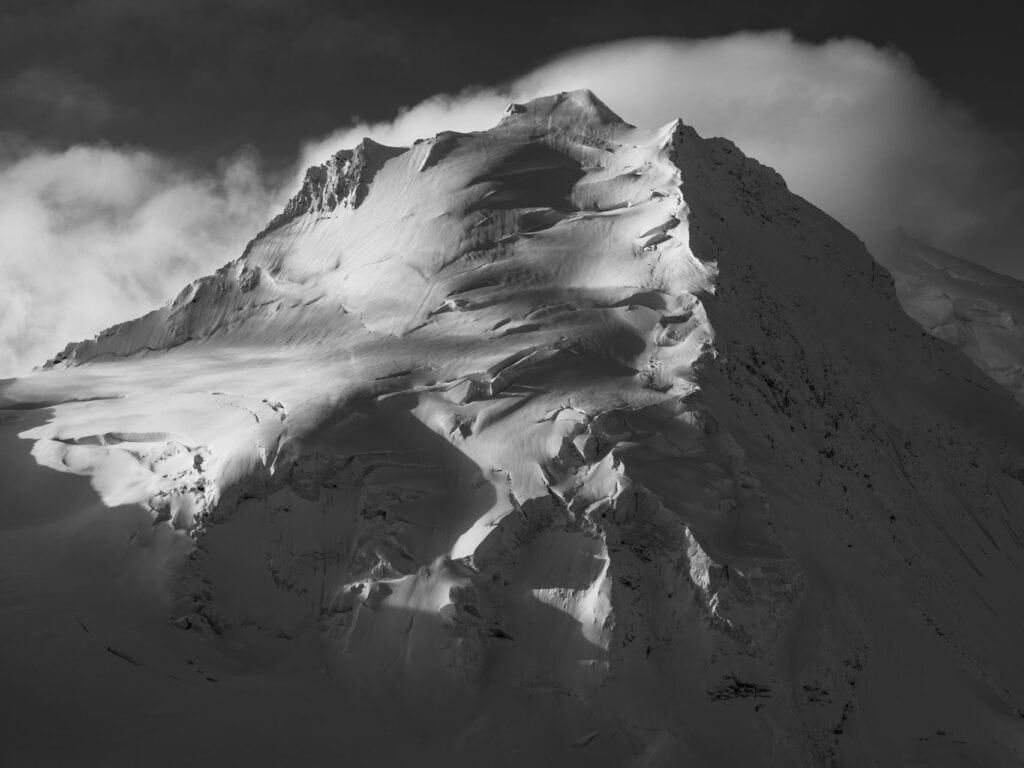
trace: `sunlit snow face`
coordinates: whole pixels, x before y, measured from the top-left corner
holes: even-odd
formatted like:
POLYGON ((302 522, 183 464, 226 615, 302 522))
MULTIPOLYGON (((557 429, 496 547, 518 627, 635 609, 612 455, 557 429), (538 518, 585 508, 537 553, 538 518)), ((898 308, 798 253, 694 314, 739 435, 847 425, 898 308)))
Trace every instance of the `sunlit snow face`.
POLYGON ((571 52, 518 79, 502 90, 478 89, 463 94, 434 97, 400 114, 393 122, 345 128, 307 146, 303 166, 368 134, 386 143, 407 143, 442 129, 475 130, 488 127, 505 102, 585 87, 592 90, 628 121, 648 129, 680 117, 704 136, 723 136, 736 142, 744 152, 779 171, 792 189, 854 230, 880 258, 889 248, 889 238, 900 228, 931 244, 1010 273, 1021 270, 1017 263, 1021 236, 1020 160, 961 107, 943 99, 901 53, 849 38, 816 45, 796 41, 788 32, 746 33, 705 40, 641 39, 608 44, 571 52))
MULTIPOLYGON (((609 555, 594 515, 610 515, 620 493, 631 510, 642 506, 659 538, 689 549, 696 588, 708 600, 708 562, 687 528, 664 513, 650 495, 637 499, 610 447, 626 434, 643 443, 648 429, 607 417, 606 409, 676 404, 697 390, 694 365, 708 355, 715 335, 700 297, 714 291, 715 263, 692 252, 677 153, 698 136, 677 121, 652 132, 627 126, 590 94, 575 92, 513 109, 497 128, 479 135, 443 135, 404 151, 367 150, 311 178, 281 218, 251 243, 246 257, 191 285, 169 307, 68 351, 68 366, 30 377, 41 388, 77 394, 56 408, 54 420, 23 433, 40 465, 88 477, 104 505, 142 504, 156 519, 200 537, 209 552, 250 537, 262 542, 255 560, 210 557, 221 615, 244 614, 293 632, 290 622, 319 611, 338 648, 365 641, 366 611, 389 609, 375 630, 390 647, 410 613, 457 630, 472 583, 465 569, 483 568, 506 537, 535 539, 526 556, 496 565, 524 587, 522 612, 539 615, 566 638, 572 685, 600 681, 611 636, 609 555), (300 547, 322 551, 324 540, 336 546, 329 580, 300 547), (266 600, 237 584, 266 581, 267 553, 279 588, 266 600), (322 581, 319 609, 302 597, 322 581), (541 529, 520 531, 523 515, 536 521, 541 529), (547 532, 552 515, 570 527, 547 532), (357 199, 342 192, 365 185, 366 195, 357 199)), ((218 625, 200 606, 173 616, 185 626, 218 625)), ((702 430, 687 421, 673 443, 701 441, 702 430)), ((474 666, 455 652, 453 664, 474 666)))

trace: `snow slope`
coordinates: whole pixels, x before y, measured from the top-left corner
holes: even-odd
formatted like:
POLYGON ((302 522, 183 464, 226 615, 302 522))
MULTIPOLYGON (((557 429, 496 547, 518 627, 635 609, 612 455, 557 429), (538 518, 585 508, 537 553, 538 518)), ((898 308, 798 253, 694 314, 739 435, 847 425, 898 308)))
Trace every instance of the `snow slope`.
POLYGON ((1024 283, 932 248, 902 234, 885 262, 896 280, 897 294, 906 311, 932 334, 956 346, 993 379, 1011 391, 1019 402, 1024 403, 1024 283))
POLYGON ((14 707, 0 742, 12 765, 147 762, 346 763, 481 761, 501 765, 1016 765, 1024 756, 1024 598, 1017 586, 1024 563, 1024 410, 951 346, 924 333, 899 307, 892 280, 848 230, 787 190, 784 180, 722 139, 703 139, 680 121, 651 132, 626 125, 592 94, 583 90, 512 106, 496 128, 475 134, 443 133, 403 150, 365 143, 310 171, 299 194, 237 260, 189 286, 169 306, 66 349, 42 371, 2 386, 5 487, 18 489, 3 510, 0 552, 4 636, 0 664, 14 707))

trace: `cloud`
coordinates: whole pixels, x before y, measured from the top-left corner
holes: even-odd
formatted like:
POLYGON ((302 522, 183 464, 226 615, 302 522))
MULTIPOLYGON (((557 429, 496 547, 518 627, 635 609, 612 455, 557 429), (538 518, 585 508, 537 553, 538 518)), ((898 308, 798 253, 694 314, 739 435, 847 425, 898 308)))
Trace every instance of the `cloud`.
POLYGON ((736 142, 746 153, 782 172, 790 187, 856 231, 881 258, 897 227, 941 248, 1024 277, 1024 260, 1019 256, 1024 235, 1024 197, 1021 158, 978 124, 966 110, 943 99, 902 53, 849 38, 814 44, 797 41, 788 32, 741 33, 707 40, 636 39, 569 52, 499 89, 480 89, 434 98, 400 113, 393 122, 349 127, 306 146, 305 161, 321 160, 328 150, 353 144, 364 134, 386 143, 404 144, 444 129, 469 130, 493 126, 504 104, 564 90, 588 87, 628 121, 643 127, 657 127, 679 117, 706 136, 725 136, 736 142))
POLYGON ((64 151, 22 150, 20 157, 0 167, 0 271, 4 284, 12 286, 0 303, 0 375, 17 375, 44 361, 70 341, 86 338, 113 324, 140 315, 168 299, 192 279, 239 255, 247 240, 268 217, 271 195, 252 154, 243 153, 224 161, 216 174, 198 174, 149 151, 78 145, 64 151))
POLYGON ((394 120, 374 123, 357 123, 334 131, 326 136, 304 143, 297 166, 298 173, 311 165, 322 163, 332 153, 339 149, 353 146, 366 136, 380 143, 393 146, 408 146, 418 139, 430 137, 443 130, 464 132, 487 129, 498 122, 514 93, 512 89, 469 88, 457 94, 437 94, 411 108, 402 109, 394 120))

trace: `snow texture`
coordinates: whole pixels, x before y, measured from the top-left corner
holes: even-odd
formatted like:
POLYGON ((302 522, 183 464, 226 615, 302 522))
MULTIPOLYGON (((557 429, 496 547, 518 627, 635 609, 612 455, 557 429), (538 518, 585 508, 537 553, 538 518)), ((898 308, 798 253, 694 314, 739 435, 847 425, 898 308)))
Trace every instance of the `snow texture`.
POLYGON ((933 335, 957 347, 994 380, 1008 389, 1024 405, 1024 283, 973 263, 942 252, 902 235, 885 263, 895 277, 898 296, 905 310, 933 335))

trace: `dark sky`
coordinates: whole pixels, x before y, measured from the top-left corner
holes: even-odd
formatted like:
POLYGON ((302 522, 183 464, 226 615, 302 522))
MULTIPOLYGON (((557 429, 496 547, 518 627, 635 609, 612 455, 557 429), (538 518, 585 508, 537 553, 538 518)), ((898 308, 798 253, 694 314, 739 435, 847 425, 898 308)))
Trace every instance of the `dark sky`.
POLYGON ((646 0, 537 2, 328 2, 301 0, 0 0, 0 134, 59 146, 96 139, 142 145, 204 164, 251 143, 272 167, 292 161, 298 142, 349 123, 354 117, 377 121, 436 92, 454 91, 472 84, 497 84, 574 47, 636 36, 706 37, 742 30, 790 28, 797 37, 814 43, 842 35, 903 49, 942 93, 967 105, 991 128, 1018 144, 1024 134, 1024 112, 1019 81, 1024 69, 1024 30, 1010 4, 989 2, 913 4, 799 0, 770 3, 740 0, 650 2, 646 0))

